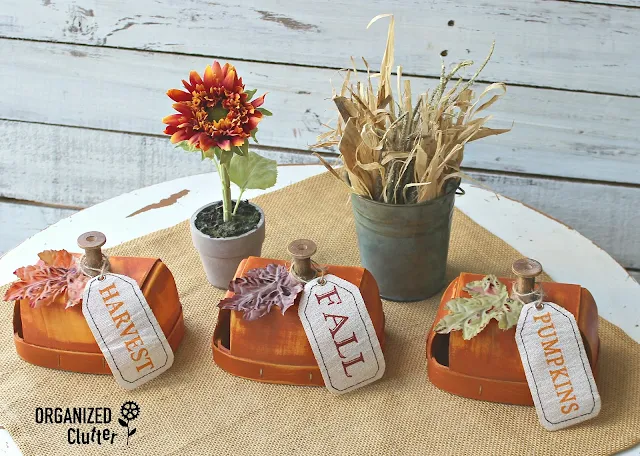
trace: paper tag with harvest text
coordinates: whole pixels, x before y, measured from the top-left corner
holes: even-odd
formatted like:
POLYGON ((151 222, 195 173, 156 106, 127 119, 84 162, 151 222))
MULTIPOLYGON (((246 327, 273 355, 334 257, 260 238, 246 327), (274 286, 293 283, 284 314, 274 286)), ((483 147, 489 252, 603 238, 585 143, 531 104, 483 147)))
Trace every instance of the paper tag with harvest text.
POLYGON ((577 324, 575 319, 569 311, 554 303, 545 302, 540 310, 534 303, 526 304, 522 309, 516 329, 516 340, 529 386, 540 422, 545 429, 552 431, 571 426, 595 417, 600 411, 601 401, 577 324))
POLYGON ((84 291, 82 309, 86 320, 118 384, 124 388, 131 390, 153 379, 171 367, 174 357, 172 350, 163 332, 136 281, 126 276, 106 272, 102 280, 98 277, 89 280, 84 291))
POLYGON ((342 394, 364 386, 377 380, 383 376, 385 369, 385 360, 372 322, 359 289, 351 283, 333 275, 327 275, 320 279, 314 279, 306 284, 302 293, 299 304, 299 316, 321 371, 326 388, 336 394, 342 394))

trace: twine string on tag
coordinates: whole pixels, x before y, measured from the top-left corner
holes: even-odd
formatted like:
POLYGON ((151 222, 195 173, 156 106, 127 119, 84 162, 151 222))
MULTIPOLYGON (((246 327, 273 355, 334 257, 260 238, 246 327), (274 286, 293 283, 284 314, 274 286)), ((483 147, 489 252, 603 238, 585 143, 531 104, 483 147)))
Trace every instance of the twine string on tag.
POLYGON ((322 266, 314 261, 312 259, 312 267, 318 272, 320 272, 320 277, 317 282, 321 285, 323 285, 326 283, 326 279, 324 277, 328 269, 326 266, 322 266))
POLYGON ((311 259, 311 267, 316 271, 316 275, 311 279, 305 279, 299 276, 296 272, 294 267, 294 263, 295 262, 291 261, 289 269, 289 273, 295 278, 301 282, 305 284, 311 281, 316 279, 319 272, 320 276, 318 279, 318 283, 323 286, 326 282, 324 277, 328 269, 326 266, 323 266, 311 259))
POLYGON ((98 280, 104 280, 104 274, 110 270, 110 264, 107 256, 102 253, 102 263, 100 268, 95 268, 88 265, 87 262, 86 256, 83 255, 80 260, 80 268, 82 273, 90 277, 94 277, 98 276, 98 280))
POLYGON ((521 302, 523 305, 533 303, 537 310, 542 310, 544 306, 543 302, 544 294, 542 287, 537 283, 535 287, 531 292, 525 293, 520 293, 517 289, 517 285, 518 284, 514 283, 512 289, 512 293, 511 297, 521 302), (536 299, 532 300, 528 299, 533 296, 536 296, 536 299))

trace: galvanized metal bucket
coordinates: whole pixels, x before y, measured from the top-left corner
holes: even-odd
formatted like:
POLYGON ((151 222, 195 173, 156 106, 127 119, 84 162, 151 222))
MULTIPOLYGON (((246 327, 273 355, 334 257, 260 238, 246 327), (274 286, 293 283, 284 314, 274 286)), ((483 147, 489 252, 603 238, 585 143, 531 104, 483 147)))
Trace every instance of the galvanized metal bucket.
POLYGON ((422 203, 405 205, 381 203, 352 194, 351 199, 362 266, 369 270, 376 280, 382 297, 394 301, 415 301, 425 299, 438 293, 444 286, 454 201, 459 182, 450 181, 446 194, 436 199, 422 203))

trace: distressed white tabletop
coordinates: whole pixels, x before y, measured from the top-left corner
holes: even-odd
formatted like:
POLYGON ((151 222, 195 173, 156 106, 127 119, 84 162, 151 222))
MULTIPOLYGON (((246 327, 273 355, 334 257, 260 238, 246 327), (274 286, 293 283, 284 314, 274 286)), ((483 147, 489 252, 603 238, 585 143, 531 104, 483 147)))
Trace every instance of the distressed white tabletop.
MULTIPOLYGON (((545 270, 555 281, 582 285, 591 291, 597 303, 600 315, 619 326, 640 343, 640 307, 632 297, 640 296, 640 285, 608 254, 575 230, 518 202, 470 185, 463 185, 466 195, 456 198, 456 207, 482 226, 501 238, 524 255, 536 259, 542 263, 545 270)), ((0 258, 0 285, 14 280, 13 272, 17 267, 34 263, 39 252, 46 249, 78 250, 76 241, 79 234, 92 230, 100 230, 107 235, 107 248, 160 229, 172 226, 190 217, 195 210, 207 203, 222 198, 217 175, 203 174, 178 179, 137 190, 106 201, 81 211, 49 227, 26 241, 0 258)), ((251 198, 286 186, 325 171, 323 166, 280 166, 277 186, 267 191, 247 191, 244 196, 251 198)), ((635 448, 624 453, 640 455, 640 448, 635 448)))

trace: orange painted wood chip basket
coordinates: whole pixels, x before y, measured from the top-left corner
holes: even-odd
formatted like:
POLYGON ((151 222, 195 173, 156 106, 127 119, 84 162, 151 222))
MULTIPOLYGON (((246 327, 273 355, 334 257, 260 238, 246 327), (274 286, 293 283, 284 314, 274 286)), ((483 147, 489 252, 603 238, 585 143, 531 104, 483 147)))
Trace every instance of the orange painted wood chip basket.
MULTIPOLYGON (((14 340, 18 355, 27 362, 44 367, 84 373, 103 374, 111 374, 110 369, 83 315, 81 305, 65 309, 64 303, 54 301, 51 305, 32 308, 27 300, 15 301, 13 320, 14 340)), ((109 257, 110 267, 109 272, 129 276, 137 282, 173 350, 177 349, 182 340, 184 333, 183 313, 174 279, 168 268, 161 260, 152 258, 119 257, 109 257)), ((98 247, 98 254, 102 257, 98 247)))
MULTIPOLYGON (((298 298, 294 305, 283 314, 277 310, 272 311, 264 317, 251 321, 243 319, 243 313, 235 310, 220 309, 217 323, 212 340, 213 359, 220 368, 236 376, 268 383, 323 386, 324 381, 298 314, 298 298)), ((342 266, 327 266, 327 274, 332 274, 352 283, 359 287, 380 343, 384 349, 384 331, 385 319, 377 285, 372 275, 365 268, 342 266)), ((282 264, 289 268, 289 263, 284 261, 255 257, 250 257, 240 263, 234 278, 243 277, 247 271, 257 268, 263 268, 270 264, 282 264)), ((227 297, 232 296, 232 292, 227 292, 227 297)))
MULTIPOLYGON (((505 330, 500 329, 494 319, 477 335, 469 340, 464 340, 461 331, 453 331, 448 334, 439 334, 434 332, 434 327, 448 312, 445 306, 451 299, 470 296, 462 289, 470 282, 483 279, 483 275, 478 274, 462 273, 459 277, 452 281, 444 293, 433 325, 427 338, 426 351, 429 379, 437 387, 454 394, 465 397, 495 402, 524 405, 534 405, 525 376, 515 338, 515 327, 505 330)), ((540 283, 546 301, 557 303, 572 313, 576 319, 592 370, 596 374, 599 351, 598 316, 596 304, 590 292, 579 285, 545 282, 540 283)), ((498 278, 511 291, 515 280, 508 278, 498 278)))

